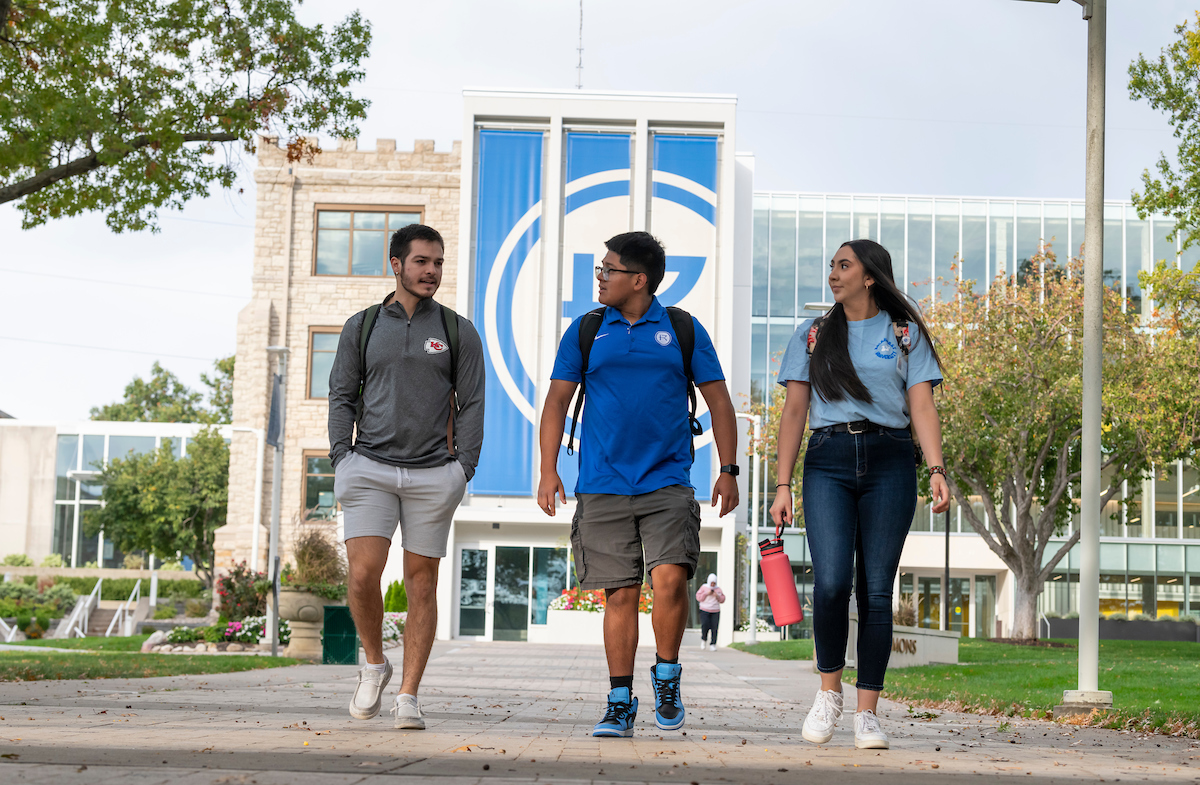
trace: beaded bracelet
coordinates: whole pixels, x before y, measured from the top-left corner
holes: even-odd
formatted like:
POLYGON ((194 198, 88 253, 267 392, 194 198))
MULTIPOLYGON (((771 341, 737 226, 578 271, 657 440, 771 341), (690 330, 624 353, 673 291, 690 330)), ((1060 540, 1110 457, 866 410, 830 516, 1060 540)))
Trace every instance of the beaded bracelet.
POLYGON ((939 474, 945 478, 947 477, 946 470, 941 466, 929 466, 929 473, 931 477, 936 474, 939 474))

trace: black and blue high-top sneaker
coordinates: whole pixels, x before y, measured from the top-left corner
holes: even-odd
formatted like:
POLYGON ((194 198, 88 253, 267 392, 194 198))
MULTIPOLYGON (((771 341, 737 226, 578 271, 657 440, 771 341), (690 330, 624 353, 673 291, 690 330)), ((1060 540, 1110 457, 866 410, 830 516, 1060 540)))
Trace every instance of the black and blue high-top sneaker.
POLYGON ((638 704, 637 698, 631 696, 631 689, 624 687, 619 687, 611 690, 608 696, 608 703, 604 717, 594 726, 593 736, 631 737, 633 733, 633 725, 636 719, 638 704))
POLYGON ((684 725, 685 713, 680 694, 681 664, 660 662, 651 667, 651 678, 655 696, 655 721, 658 728, 665 730, 676 730, 684 725))

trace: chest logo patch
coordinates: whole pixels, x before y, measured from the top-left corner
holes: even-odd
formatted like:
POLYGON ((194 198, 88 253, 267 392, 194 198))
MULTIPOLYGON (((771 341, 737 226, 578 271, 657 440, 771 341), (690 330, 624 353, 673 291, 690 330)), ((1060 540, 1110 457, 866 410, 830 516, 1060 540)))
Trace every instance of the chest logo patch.
POLYGON ((665 347, 671 344, 672 338, 671 334, 666 331, 658 331, 655 335, 655 339, 658 344, 665 347))
POLYGON ((875 348, 875 352, 876 356, 882 359, 894 359, 897 355, 897 350, 891 341, 885 339, 878 344, 875 348))
POLYGON ((440 354, 445 352, 450 348, 446 342, 439 339, 429 338, 424 343, 424 351, 429 354, 440 354))

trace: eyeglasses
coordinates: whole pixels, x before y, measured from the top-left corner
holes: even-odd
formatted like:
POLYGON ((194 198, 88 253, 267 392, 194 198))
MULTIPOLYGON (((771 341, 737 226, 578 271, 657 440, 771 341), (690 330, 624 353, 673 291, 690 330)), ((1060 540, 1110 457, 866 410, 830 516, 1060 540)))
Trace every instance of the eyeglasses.
POLYGON ((636 271, 600 266, 596 266, 594 269, 596 275, 600 277, 604 281, 609 281, 612 273, 623 273, 635 275, 640 274, 640 271, 636 271))

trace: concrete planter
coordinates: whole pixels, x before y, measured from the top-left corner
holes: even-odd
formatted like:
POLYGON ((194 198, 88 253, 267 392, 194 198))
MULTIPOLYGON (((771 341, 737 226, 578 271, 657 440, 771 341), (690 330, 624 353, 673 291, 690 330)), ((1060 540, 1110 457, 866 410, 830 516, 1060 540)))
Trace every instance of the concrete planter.
MULTIPOLYGON (((528 641, 534 643, 563 643, 603 645, 603 627, 604 613, 572 610, 552 610, 547 610, 547 623, 543 625, 531 624, 528 629, 528 641)), ((638 613, 639 635, 639 646, 653 646, 655 641, 650 614, 638 613)))
MULTIPOLYGON (((769 631, 760 631, 756 632, 756 642, 776 642, 782 640, 782 636, 781 631, 777 630, 769 631)), ((748 631, 741 631, 735 630, 733 633, 733 642, 738 643, 743 643, 747 641, 749 633, 748 631)))
POLYGON ((330 600, 308 592, 285 588, 281 588, 279 596, 279 617, 288 620, 291 633, 290 641, 282 656, 319 661, 322 657, 322 647, 321 634, 324 623, 324 606, 340 604, 342 600, 330 600))
MULTIPOLYGON (((1200 643, 1200 626, 1189 622, 1100 619, 1099 624, 1099 638, 1105 640, 1175 641, 1200 643)), ((1079 619, 1056 619, 1052 618, 1047 620, 1050 626, 1049 637, 1059 639, 1077 639, 1079 635, 1079 619)), ((1045 623, 1040 621, 1039 625, 1044 631, 1045 623)))

